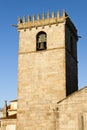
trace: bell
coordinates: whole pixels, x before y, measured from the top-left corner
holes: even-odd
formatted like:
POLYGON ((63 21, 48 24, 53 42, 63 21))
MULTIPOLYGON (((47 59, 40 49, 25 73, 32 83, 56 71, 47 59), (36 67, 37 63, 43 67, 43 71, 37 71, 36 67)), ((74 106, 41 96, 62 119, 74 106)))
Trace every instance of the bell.
POLYGON ((42 50, 45 49, 44 42, 42 42, 41 41, 40 46, 39 48, 42 50))

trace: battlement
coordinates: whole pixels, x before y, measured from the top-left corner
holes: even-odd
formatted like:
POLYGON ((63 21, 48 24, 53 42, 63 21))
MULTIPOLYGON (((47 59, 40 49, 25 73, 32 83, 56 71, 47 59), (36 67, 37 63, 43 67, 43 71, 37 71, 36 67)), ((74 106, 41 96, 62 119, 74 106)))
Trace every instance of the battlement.
POLYGON ((54 24, 57 25, 60 23, 63 23, 67 25, 72 31, 76 38, 77 38, 77 30, 74 25, 73 23, 65 11, 62 12, 62 14, 59 10, 57 13, 51 12, 53 13, 47 12, 47 14, 43 13, 44 14, 40 15, 39 14, 36 16, 33 15, 32 17, 28 16, 29 17, 24 16, 23 18, 18 17, 18 26, 17 24, 18 31, 22 29, 27 30, 25 29, 30 29, 31 31, 32 28, 36 28, 36 30, 39 26, 40 27, 44 28, 45 26, 49 26, 49 27, 54 24))
POLYGON ((46 13, 48 14, 43 13, 41 17, 39 13, 37 16, 36 16, 33 15, 32 17, 28 16, 27 19, 26 19, 25 15, 22 20, 19 16, 18 20, 18 24, 19 23, 32 22, 40 20, 50 19, 55 18, 59 18, 64 17, 69 15, 65 14, 67 13, 63 11, 62 15, 61 16, 60 11, 59 11, 55 14, 53 11, 50 15, 50 12, 46 13))
POLYGON ((47 14, 43 13, 41 17, 40 15, 35 16, 33 15, 32 17, 28 16, 28 17, 25 16, 21 19, 22 18, 18 17, 18 30, 25 28, 24 29, 30 28, 30 29, 34 27, 37 27, 35 28, 42 26, 43 27, 47 25, 49 25, 49 26, 56 23, 56 25, 60 22, 65 22, 67 17, 69 16, 66 14, 67 13, 63 11, 62 16, 59 10, 56 14, 53 12, 51 14, 48 12, 47 14))

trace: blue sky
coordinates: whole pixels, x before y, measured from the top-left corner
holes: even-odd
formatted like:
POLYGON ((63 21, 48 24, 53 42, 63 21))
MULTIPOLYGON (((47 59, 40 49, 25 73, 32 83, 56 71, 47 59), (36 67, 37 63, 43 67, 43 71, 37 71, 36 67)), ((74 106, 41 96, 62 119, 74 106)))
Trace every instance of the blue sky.
POLYGON ((41 14, 44 12, 53 12, 51 11, 57 12, 59 9, 60 11, 64 10, 66 11, 72 20, 78 30, 78 35, 82 36, 82 37, 78 42, 78 70, 79 84, 79 88, 81 88, 87 85, 87 28, 87 1, 85 0, 0 0, 0 107, 4 106, 3 105, 4 100, 8 100, 8 104, 9 102, 9 101, 17 98, 17 78, 18 74, 17 74, 18 54, 18 33, 16 28, 11 26, 13 24, 17 24, 17 20, 18 16, 24 17, 22 16, 24 16, 41 14))

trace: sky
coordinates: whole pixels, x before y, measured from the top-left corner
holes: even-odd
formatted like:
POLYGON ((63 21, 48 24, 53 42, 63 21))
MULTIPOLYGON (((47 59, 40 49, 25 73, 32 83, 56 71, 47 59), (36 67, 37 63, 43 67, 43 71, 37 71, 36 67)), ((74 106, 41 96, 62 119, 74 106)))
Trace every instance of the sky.
POLYGON ((18 85, 17 87, 18 67, 18 33, 16 27, 13 27, 12 24, 17 24, 18 21, 17 20, 19 16, 21 17, 30 15, 30 16, 34 15, 41 14, 44 12, 46 13, 49 11, 51 14, 53 10, 55 12, 57 12, 59 10, 62 12, 64 10, 66 11, 71 19, 75 25, 78 31, 78 35, 82 37, 78 40, 78 78, 79 82, 78 83, 79 89, 84 88, 82 87, 87 86, 87 1, 85 0, 0 0, 0 107, 3 107, 4 101, 5 100, 7 100, 9 105, 9 101, 16 99, 17 99, 17 93, 18 85))

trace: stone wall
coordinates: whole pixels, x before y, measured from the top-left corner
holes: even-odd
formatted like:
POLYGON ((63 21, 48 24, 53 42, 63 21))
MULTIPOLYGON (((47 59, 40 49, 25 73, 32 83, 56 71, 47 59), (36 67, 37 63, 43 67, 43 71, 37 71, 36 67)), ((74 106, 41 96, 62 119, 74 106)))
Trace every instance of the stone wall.
MULTIPOLYGON (((66 52, 65 35, 66 31, 65 30, 66 20, 67 16, 66 13, 63 13, 63 16, 54 17, 40 20, 36 20, 26 22, 24 18, 22 23, 20 19, 18 23, 19 39, 19 47, 18 68, 18 104, 17 125, 17 130, 55 130, 56 126, 56 121, 55 114, 54 110, 57 102, 65 98, 66 96, 66 72, 67 74, 66 67, 66 52), (41 31, 42 31, 46 33, 47 37, 47 49, 42 51, 36 51, 36 40, 37 34, 41 31)), ((71 21, 71 26, 75 29, 71 21)))
POLYGON ((2 119, 1 124, 1 130, 16 130, 16 119, 2 119))
POLYGON ((18 92, 18 130, 20 129, 25 130, 23 129, 30 130, 36 130, 47 129, 49 130, 54 129, 55 120, 54 122, 53 114, 50 113, 54 110, 52 110, 55 106, 56 102, 62 99, 66 96, 65 81, 65 56, 64 31, 64 24, 60 23, 58 26, 54 25, 50 26, 52 27, 46 26, 43 30, 41 26, 37 29, 33 28, 30 30, 26 29, 26 31, 21 30, 19 36, 20 37, 19 44, 19 62, 18 81, 18 87, 19 85, 18 92), (37 51, 36 53, 36 36, 39 31, 43 31, 46 32, 47 36, 47 50, 41 51, 37 51), (24 119, 27 122, 22 123, 24 119))
POLYGON ((78 38, 76 37, 76 33, 75 29, 73 32, 73 29, 71 25, 72 24, 67 23, 66 25, 65 34, 65 38, 66 52, 66 94, 68 95, 77 90, 78 90, 78 66, 77 51, 77 42, 78 38))
POLYGON ((58 103, 57 110, 58 110, 57 113, 57 130, 87 130, 87 87, 84 88, 72 94, 60 102, 58 103))

